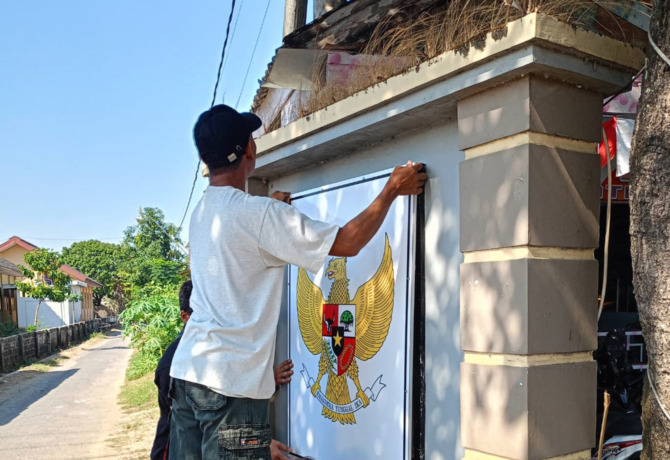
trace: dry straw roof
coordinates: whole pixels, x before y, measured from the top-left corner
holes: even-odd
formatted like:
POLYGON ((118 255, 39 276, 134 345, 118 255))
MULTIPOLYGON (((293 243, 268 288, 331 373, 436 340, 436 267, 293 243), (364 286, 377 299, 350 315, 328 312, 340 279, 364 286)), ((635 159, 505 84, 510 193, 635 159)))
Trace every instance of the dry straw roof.
MULTIPOLYGON (((621 17, 640 7, 651 7, 651 1, 606 0, 602 1, 563 0, 355 0, 294 32, 284 38, 284 48, 295 48, 344 51, 385 58, 378 60, 375 65, 361 66, 344 85, 325 81, 323 68, 315 67, 312 87, 309 94, 301 97, 299 115, 303 116, 328 106, 361 90, 385 80, 396 74, 408 71, 418 64, 450 50, 467 54, 471 47, 483 46, 483 36, 492 31, 504 36, 507 24, 528 14, 538 12, 550 15, 575 27, 583 28, 633 44, 646 43, 646 34, 621 17)), ((255 97, 253 110, 261 105, 267 93, 267 88, 261 88, 255 97)))

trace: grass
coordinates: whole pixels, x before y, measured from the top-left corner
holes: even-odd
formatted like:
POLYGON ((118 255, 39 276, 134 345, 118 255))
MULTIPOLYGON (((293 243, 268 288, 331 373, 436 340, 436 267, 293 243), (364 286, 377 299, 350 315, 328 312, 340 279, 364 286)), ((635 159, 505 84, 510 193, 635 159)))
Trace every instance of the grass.
POLYGON ((148 405, 155 406, 157 399, 157 390, 153 380, 153 374, 149 373, 135 380, 127 380, 122 388, 119 397, 119 402, 124 409, 134 410, 140 410, 144 408, 148 405))
POLYGON ((57 366, 60 362, 62 358, 49 358, 39 362, 33 363, 23 368, 23 370, 30 370, 38 372, 49 372, 53 366, 57 366))
POLYGON ((126 373, 126 379, 119 395, 119 403, 124 413, 123 420, 118 429, 108 440, 108 444, 116 450, 119 458, 132 460, 146 459, 151 448, 159 414, 157 402, 157 389, 153 381, 155 367, 144 371, 143 375, 138 375, 140 369, 146 368, 146 362, 136 350, 131 357, 126 373))

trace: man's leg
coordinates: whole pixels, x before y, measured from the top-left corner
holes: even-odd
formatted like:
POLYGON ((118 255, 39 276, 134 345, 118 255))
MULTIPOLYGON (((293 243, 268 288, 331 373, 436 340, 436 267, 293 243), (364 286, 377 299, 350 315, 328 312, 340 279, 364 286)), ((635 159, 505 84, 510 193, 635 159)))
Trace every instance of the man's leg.
POLYGON ((194 410, 186 396, 186 386, 190 383, 174 378, 172 386, 172 410, 170 418, 170 424, 169 447, 168 452, 170 460, 200 460, 203 458, 201 454, 202 432, 194 410))

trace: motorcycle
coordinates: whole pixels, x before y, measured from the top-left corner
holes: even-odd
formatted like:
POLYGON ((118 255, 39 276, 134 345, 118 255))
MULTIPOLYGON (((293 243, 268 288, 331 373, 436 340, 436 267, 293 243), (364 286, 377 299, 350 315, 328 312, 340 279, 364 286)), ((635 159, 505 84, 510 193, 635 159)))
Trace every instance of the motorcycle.
MULTIPOLYGON (((604 396, 605 390, 610 394, 611 400, 606 421, 602 456, 602 460, 630 460, 639 459, 642 447, 641 403, 645 371, 633 368, 629 361, 625 330, 616 329, 609 332, 594 354, 594 358, 598 365, 597 383, 598 387, 597 435, 596 439, 600 439, 603 414, 604 396)), ((596 448, 592 458, 598 458, 598 453, 596 448)))

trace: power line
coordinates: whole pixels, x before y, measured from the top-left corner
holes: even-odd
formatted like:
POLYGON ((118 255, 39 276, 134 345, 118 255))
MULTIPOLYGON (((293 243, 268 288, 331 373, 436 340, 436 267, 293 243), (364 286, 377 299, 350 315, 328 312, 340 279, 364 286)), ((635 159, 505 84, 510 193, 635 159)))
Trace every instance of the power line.
MULTIPOLYGON (((231 36, 230 43, 231 41, 231 47, 234 42, 234 40, 238 23, 244 6, 244 0, 240 0, 240 5, 238 9, 238 13, 236 17, 235 22, 231 36)), ((226 66, 228 62, 229 58, 228 54, 225 58, 223 66, 223 71, 221 72, 225 73, 226 66)), ((225 97, 225 91, 224 93, 223 97, 224 95, 225 97)))
POLYGON ((265 11, 262 20, 256 40, 253 49, 251 56, 243 81, 241 90, 235 105, 236 109, 238 107, 246 82, 253 60, 257 47, 263 28, 264 23, 266 18, 270 3, 270 0, 267 0, 265 11))
MULTIPOLYGON (((226 33, 222 49, 221 56, 218 68, 216 82, 214 88, 210 109, 214 106, 216 100, 216 96, 221 76, 223 64, 225 57, 225 53, 230 33, 230 28, 235 9, 235 0, 232 0, 231 9, 227 24, 226 33)), ((192 185, 184 214, 177 229, 177 234, 181 231, 185 219, 189 209, 200 169, 201 160, 199 158, 197 165, 192 185)))
POLYGON ((124 237, 116 237, 94 238, 55 238, 41 237, 25 236, 24 239, 29 240, 34 240, 57 241, 80 241, 95 240, 99 241, 108 240, 120 240, 124 237))
POLYGON ((225 40, 222 49, 221 58, 219 64, 216 81, 213 93, 213 96, 210 108, 214 106, 216 99, 216 95, 218 87, 220 80, 223 63, 225 57, 225 53, 230 33, 230 27, 232 20, 234 12, 235 4, 235 0, 232 0, 231 12, 228 19, 225 40))

